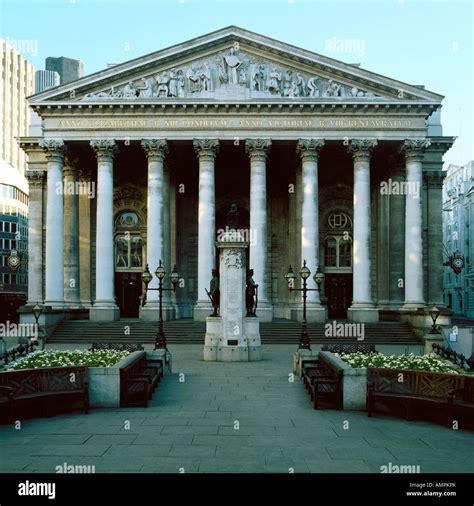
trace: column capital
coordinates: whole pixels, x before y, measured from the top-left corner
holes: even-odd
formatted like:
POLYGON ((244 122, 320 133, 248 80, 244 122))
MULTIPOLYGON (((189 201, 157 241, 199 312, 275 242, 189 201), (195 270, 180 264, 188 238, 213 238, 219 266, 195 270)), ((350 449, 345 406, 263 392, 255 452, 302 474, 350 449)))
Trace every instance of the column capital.
POLYGON ((117 146, 115 140, 105 139, 94 139, 90 141, 90 145, 95 152, 96 156, 99 161, 112 161, 117 151, 117 146))
POLYGON ((423 178, 425 183, 428 188, 441 189, 443 185, 443 182, 446 176, 446 171, 427 171, 423 173, 423 178))
POLYGON ((200 159, 207 159, 213 161, 219 151, 219 139, 194 139, 193 144, 195 151, 200 159))
POLYGON ((324 139, 317 139, 311 138, 309 139, 299 139, 297 144, 296 151, 301 157, 302 160, 317 161, 319 156, 320 151, 322 150, 325 144, 324 139))
POLYGON ((430 145, 431 141, 425 138, 419 139, 405 139, 401 145, 399 149, 402 154, 404 154, 406 161, 422 161, 424 152, 430 145))
POLYGON ((245 144, 245 148, 246 152, 252 160, 260 160, 265 161, 267 157, 271 147, 272 142, 271 139, 258 138, 254 139, 246 139, 245 144))
POLYGON ((348 147, 348 151, 352 156, 354 160, 364 159, 369 161, 371 154, 372 150, 377 146, 377 139, 353 139, 348 147))
POLYGON ((149 161, 159 161, 163 162, 165 158, 169 151, 168 144, 166 139, 142 139, 141 145, 144 150, 149 161))
POLYGON ((42 170, 27 170, 25 173, 25 177, 27 178, 29 186, 30 189, 35 188, 41 188, 43 185, 45 177, 45 172, 42 170))
POLYGON ((81 182, 87 182, 91 181, 91 170, 88 168, 80 168, 78 172, 78 177, 81 182))
POLYGON ((47 160, 50 161, 63 162, 66 151, 66 146, 62 139, 44 139, 39 142, 39 146, 43 149, 46 155, 47 160))
POLYGON ((73 176, 78 174, 78 168, 79 158, 76 156, 68 152, 65 156, 65 158, 64 163, 65 161, 63 172, 65 176, 73 176))

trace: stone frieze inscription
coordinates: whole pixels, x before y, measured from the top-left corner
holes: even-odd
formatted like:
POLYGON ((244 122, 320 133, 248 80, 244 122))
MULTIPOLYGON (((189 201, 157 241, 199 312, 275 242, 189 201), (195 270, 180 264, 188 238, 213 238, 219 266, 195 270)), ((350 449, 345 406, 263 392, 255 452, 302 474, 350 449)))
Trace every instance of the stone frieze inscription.
POLYGON ((326 130, 346 128, 370 129, 374 128, 393 129, 423 127, 423 122, 418 118, 346 118, 317 117, 305 118, 177 118, 165 118, 100 118, 47 120, 47 128, 58 129, 168 129, 235 129, 287 129, 296 128, 326 130))

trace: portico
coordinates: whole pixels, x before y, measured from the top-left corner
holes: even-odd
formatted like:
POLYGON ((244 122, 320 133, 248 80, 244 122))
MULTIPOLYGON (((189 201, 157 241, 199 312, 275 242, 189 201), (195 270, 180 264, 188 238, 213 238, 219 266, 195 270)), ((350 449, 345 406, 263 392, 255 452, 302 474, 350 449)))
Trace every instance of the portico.
MULTIPOLYGON (((168 273, 176 263, 182 277, 179 290, 165 301, 165 317, 205 319, 212 311, 206 292, 216 261, 216 240, 225 225, 225 215, 233 202, 239 208, 239 226, 249 239, 248 264, 259 287, 257 312, 262 322, 278 318, 296 319, 301 317, 301 294, 289 294, 283 277, 289 264, 298 269, 304 259, 313 273, 319 265, 327 277, 321 293, 309 292, 308 321, 346 318, 357 323, 424 315, 425 305, 443 300, 438 276, 442 276, 441 250, 441 221, 428 221, 429 209, 441 202, 442 156, 454 140, 442 136, 430 117, 440 107, 442 96, 402 83, 233 27, 188 42, 185 53, 179 45, 31 97, 30 104, 44 120, 43 136, 21 139, 29 158, 29 175, 43 187, 30 195, 30 206, 44 211, 30 221, 30 235, 45 225, 43 275, 32 269, 29 281, 30 305, 39 302, 65 314, 84 313, 92 320, 108 321, 127 316, 156 320, 157 305, 156 292, 150 291, 143 307, 140 275, 147 263, 153 272, 161 259, 168 273), (388 194, 380 190, 389 179, 403 183, 404 192, 388 194), (67 182, 85 190, 70 196, 57 189, 67 182)), ((39 249, 42 241, 36 240, 30 246, 39 249)))

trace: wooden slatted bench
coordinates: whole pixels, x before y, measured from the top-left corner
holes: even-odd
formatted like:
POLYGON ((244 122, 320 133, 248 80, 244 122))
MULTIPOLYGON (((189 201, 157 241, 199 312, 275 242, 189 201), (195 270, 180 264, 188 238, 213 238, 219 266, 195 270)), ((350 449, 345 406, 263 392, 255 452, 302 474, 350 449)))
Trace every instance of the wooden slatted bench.
POLYGON ((391 412, 402 408, 406 419, 418 418, 430 410, 444 415, 444 423, 450 425, 452 421, 451 409, 454 409, 454 400, 452 392, 464 388, 466 376, 453 374, 445 374, 420 371, 391 369, 385 368, 367 368, 367 411, 369 418, 377 408, 377 403, 381 403, 387 406, 391 412))
POLYGON ((343 402, 342 389, 342 370, 335 370, 330 363, 326 361, 324 357, 320 355, 318 359, 306 360, 303 365, 303 381, 310 395, 314 409, 319 409, 322 404, 327 404, 338 409, 342 409, 343 402))
POLYGON ((53 412, 62 411, 67 407, 72 409, 75 404, 80 404, 87 415, 89 408, 88 379, 87 367, 71 366, 70 367, 29 369, 0 372, 0 421, 8 423, 16 419, 26 418, 40 414, 48 416, 53 412))
POLYGON ((452 426, 454 420, 461 418, 460 427, 468 426, 470 428, 474 428, 474 376, 466 376, 465 378, 463 387, 455 389, 449 392, 449 399, 448 399, 450 419, 450 425, 452 426))
POLYGON ((149 365, 144 352, 134 360, 120 370, 121 402, 120 400, 121 407, 136 406, 148 407, 148 400, 151 399, 154 391, 158 385, 160 380, 163 375, 163 365, 161 360, 157 359, 149 361, 157 365, 149 365))

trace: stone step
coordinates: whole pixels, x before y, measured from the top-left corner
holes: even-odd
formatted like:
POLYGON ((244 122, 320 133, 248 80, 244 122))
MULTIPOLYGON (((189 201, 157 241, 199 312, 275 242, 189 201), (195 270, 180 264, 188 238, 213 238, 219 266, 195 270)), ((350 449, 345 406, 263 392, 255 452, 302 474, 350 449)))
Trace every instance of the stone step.
MULTIPOLYGON (((60 343, 74 342, 113 341, 125 339, 130 342, 150 343, 154 341, 158 326, 156 322, 143 322, 139 320, 126 319, 114 322, 97 323, 84 320, 70 320, 62 322, 48 341, 60 343)), ((416 338, 407 324, 395 322, 380 322, 373 324, 366 324, 364 342, 384 344, 419 344, 420 341, 416 338)), ((188 319, 164 322, 164 329, 168 343, 193 343, 200 344, 204 343, 205 323, 188 319)), ((260 329, 262 344, 292 344, 298 342, 301 331, 301 323, 293 321, 281 320, 276 320, 270 323, 260 323, 260 329)), ((312 341, 316 343, 333 342, 356 342, 356 337, 331 337, 325 335, 325 323, 308 324, 308 332, 312 341)))

